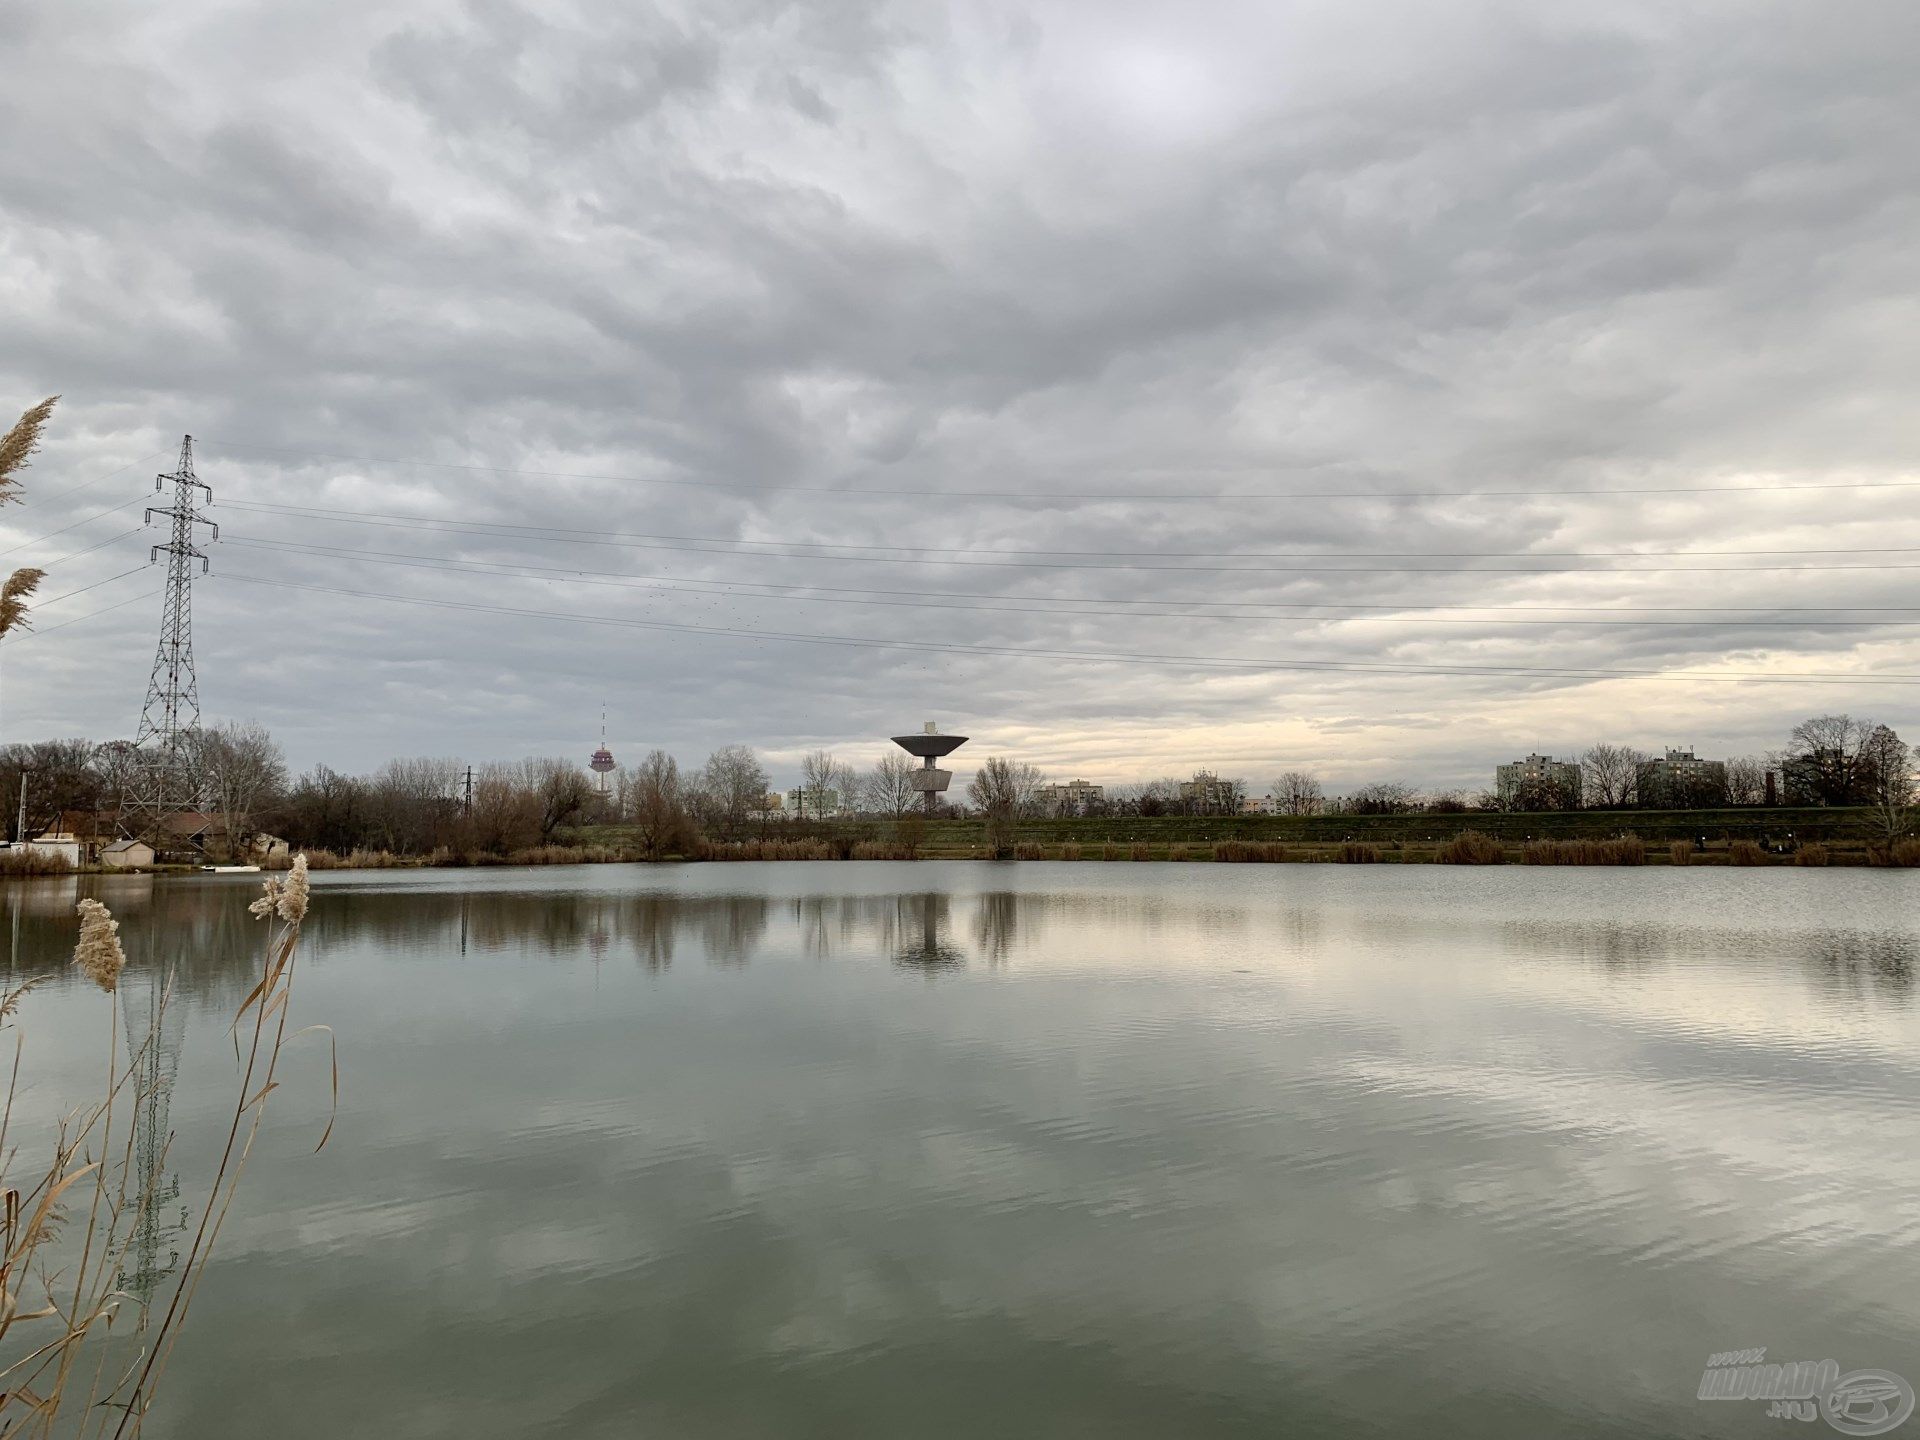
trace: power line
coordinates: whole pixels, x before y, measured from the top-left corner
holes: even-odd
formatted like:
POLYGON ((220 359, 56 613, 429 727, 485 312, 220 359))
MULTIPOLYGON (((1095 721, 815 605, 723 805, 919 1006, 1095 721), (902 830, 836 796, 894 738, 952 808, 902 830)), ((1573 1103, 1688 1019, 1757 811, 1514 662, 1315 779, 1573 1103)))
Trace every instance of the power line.
POLYGON ((99 510, 82 519, 0 552, 0 557, 8 556, 87 524, 102 517, 143 503, 148 497, 143 494, 128 501, 99 510))
POLYGON ((295 455, 303 458, 405 466, 539 478, 656 485, 706 490, 793 493, 849 498, 892 497, 1025 500, 1045 503, 1072 500, 1099 501, 1208 502, 1224 500, 1409 500, 1428 501, 1477 498, 1590 497, 1693 494, 1741 494, 1806 491, 1896 490, 1920 486, 1920 481, 1873 481, 1818 483, 1779 483, 1733 486, 1678 486, 1442 491, 1361 492, 1350 489, 1331 491, 1251 491, 1196 494, 1189 492, 1124 492, 953 491, 901 488, 846 488, 761 482, 689 479, 551 470, 341 454, 239 441, 205 440, 201 444, 295 455))
MULTIPOLYGON (((1002 558, 976 560, 937 558, 946 555, 1024 556, 1075 552, 962 550, 940 551, 927 547, 732 540, 721 537, 688 537, 434 519, 377 512, 231 502, 225 508, 374 527, 521 540, 793 560, 855 563, 1067 570, 1112 570, 1194 573, 1516 575, 1675 573, 1687 574, 1862 571, 1920 569, 1920 562, 1855 565, 1640 566, 1629 567, 1567 566, 1501 567, 1160 565, 1128 563, 1044 561, 1002 558), (794 550, 738 549, 742 546, 770 547, 781 545, 840 550, 910 550, 907 555, 809 554, 794 550)), ((1151 552, 1077 552, 1087 554, 1139 555, 1151 552)), ((1811 551, 1802 553, 1855 553, 1811 551)))
POLYGON ((1761 672, 1708 673, 1588 667, 1530 667, 1415 664, 1411 662, 1273 661, 1250 658, 1072 650, 838 636, 576 614, 390 594, 227 573, 224 579, 294 590, 461 611, 688 634, 737 636, 742 638, 852 648, 887 649, 946 654, 1085 661, 1242 672, 1304 672, 1511 677, 1531 679, 1597 679, 1640 678, 1738 684, 1759 683, 1816 684, 1828 683, 1920 685, 1920 675, 1806 672, 1784 675, 1761 672))
POLYGON ((170 452, 163 449, 137 458, 95 479, 41 494, 20 502, 20 508, 27 509, 85 491, 170 452))
POLYGON ((39 636, 83 622, 149 598, 159 592, 160 587, 153 587, 126 599, 85 614, 48 626, 38 626, 19 634, 12 635, 0 643, 0 649, 27 642, 39 636))
MULTIPOLYGON (((1364 616, 1252 615, 1242 610, 1121 610, 1109 608, 1052 609, 1058 605, 1093 607, 1106 603, 1098 600, 1056 599, 1049 605, 1025 605, 1014 602, 1035 597, 971 597, 986 603, 968 604, 942 599, 854 599, 844 595, 766 594, 743 593, 737 586, 751 582, 683 580, 521 564, 498 565, 439 557, 256 540, 228 535, 222 544, 438 572, 528 579, 548 583, 576 583, 661 593, 875 607, 958 610, 978 613, 1035 614, 1055 617, 1215 619, 1249 622, 1356 623, 1462 625, 1481 623, 1562 627, 1660 626, 1664 627, 1777 628, 1793 622, 1781 617, 1765 620, 1518 619, 1487 622, 1400 615, 1364 616)), ((1867 628, 1920 626, 1920 620, 1812 620, 1804 623, 1831 628, 1867 628)), ((760 587, 791 590, 805 587, 760 587)), ((1240 602, 1202 602, 1235 605, 1240 602)))

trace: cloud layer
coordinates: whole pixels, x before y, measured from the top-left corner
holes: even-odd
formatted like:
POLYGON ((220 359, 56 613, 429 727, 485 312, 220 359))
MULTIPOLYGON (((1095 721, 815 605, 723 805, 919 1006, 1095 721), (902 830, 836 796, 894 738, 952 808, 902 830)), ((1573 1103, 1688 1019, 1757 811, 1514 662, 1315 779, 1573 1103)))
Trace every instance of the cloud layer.
POLYGON ((1828 608, 1915 605, 1914 440, 1919 20, 1908 6, 1445 4, 778 5, 280 4, 267 10, 26 0, 0 21, 13 75, 0 100, 1 398, 66 397, 0 546, 53 569, 47 587, 39 634, 5 655, 4 734, 132 733, 154 644, 140 499, 190 429, 223 526, 195 611, 204 708, 272 724, 299 762, 362 768, 399 752, 490 758, 591 749, 604 699, 617 753, 750 741, 782 762, 821 742, 863 759, 878 738, 933 715, 993 750, 1111 782, 1207 764, 1254 780, 1303 764, 1330 778, 1483 784, 1495 759, 1600 740, 1766 749, 1799 714, 1839 708, 1910 720, 1920 631, 1919 613, 1828 608), (1195 657, 1394 669, 1206 669, 1195 657), (1733 674, 1845 676, 1818 684, 1708 682, 1733 674))

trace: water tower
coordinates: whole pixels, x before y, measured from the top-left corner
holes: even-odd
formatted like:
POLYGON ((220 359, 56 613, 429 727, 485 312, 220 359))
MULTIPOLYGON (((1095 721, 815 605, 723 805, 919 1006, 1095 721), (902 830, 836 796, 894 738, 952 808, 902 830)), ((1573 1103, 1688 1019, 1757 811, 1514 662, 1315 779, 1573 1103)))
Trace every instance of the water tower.
POLYGON ((931 816, 938 802, 938 797, 948 789, 953 772, 936 767, 935 760, 944 757, 967 742, 968 737, 939 734, 936 722, 926 721, 922 733, 893 737, 893 742, 923 762, 921 768, 912 772, 912 785, 920 794, 925 808, 931 816))
POLYGON ((616 767, 616 762, 606 743, 606 714, 603 706, 601 742, 599 747, 592 755, 589 762, 589 768, 599 776, 599 793, 604 806, 609 797, 609 787, 608 776, 616 767))

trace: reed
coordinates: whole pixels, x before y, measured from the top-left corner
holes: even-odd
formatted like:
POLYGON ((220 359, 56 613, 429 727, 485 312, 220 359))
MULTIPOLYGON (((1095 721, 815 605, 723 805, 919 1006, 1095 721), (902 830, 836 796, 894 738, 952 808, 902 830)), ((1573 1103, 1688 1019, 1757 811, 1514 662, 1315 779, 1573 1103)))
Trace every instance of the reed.
POLYGON ((74 867, 64 856, 20 847, 13 847, 0 852, 0 877, 17 877, 59 875, 73 873, 74 867))
POLYGON ((1687 866, 1691 864, 1693 855, 1693 848, 1690 843, 1682 840, 1677 840, 1670 843, 1669 850, 1669 864, 1676 866, 1687 866))
POLYGON ((1824 844, 1817 842, 1810 842, 1800 846, 1794 853, 1794 862, 1795 866, 1820 867, 1829 866, 1829 850, 1824 844))
POLYGON ((1741 839, 1733 841, 1729 849, 1729 861, 1731 865, 1745 867, 1760 866, 1768 864, 1766 854, 1758 844, 1750 840, 1741 839))
POLYGON ((1040 843, 1028 841, 1016 842, 1012 848, 1014 860, 1035 861, 1048 858, 1046 847, 1040 843))
POLYGON ((1334 863, 1351 864, 1364 864, 1379 863, 1381 859, 1381 850, 1374 845, 1362 842, 1346 841, 1333 854, 1334 863))
POLYGON ((1288 849, 1283 843, 1233 840, 1217 842, 1212 850, 1215 861, 1226 863, 1280 863, 1288 859, 1288 849))
POLYGON ((1492 837, 1481 832, 1469 830, 1461 832, 1440 847, 1435 857, 1437 863, 1459 865, 1491 865, 1504 863, 1506 857, 1504 847, 1492 837))
POLYGON ((1563 840, 1539 839, 1528 842, 1522 851, 1522 863, 1530 865, 1587 865, 1636 866, 1646 864, 1647 852, 1645 842, 1635 835, 1626 835, 1606 840, 1585 839, 1563 840))
POLYGON ((1192 857, 1190 847, 1183 844, 1171 845, 1168 852, 1168 860, 1175 862, 1188 862, 1192 857))
POLYGON ((1059 848, 1058 858, 1063 861, 1080 861, 1083 857, 1082 847, 1079 843, 1068 842, 1062 844, 1059 848))
MULTIPOLYGON (((138 1349, 110 1361, 108 1341, 119 1315, 144 1303, 121 1287, 142 1220, 155 1202, 134 1147, 144 1106, 154 1099, 144 1062, 161 1034, 161 1016, 172 999, 171 984, 162 984, 145 1041, 127 1036, 129 1055, 123 1062, 117 992, 126 958, 110 911, 96 900, 82 900, 74 967, 107 995, 105 1059, 99 1098, 54 1122, 46 1165, 25 1166, 13 1101, 23 1088, 24 1033, 16 1042, 10 1086, 0 1124, 0 1190, 6 1201, 0 1229, 0 1343, 12 1360, 0 1374, 0 1435, 135 1437, 149 1415, 257 1139, 285 1045, 299 938, 309 901, 306 865, 296 857, 284 878, 269 878, 252 910, 269 924, 257 981, 233 1019, 238 1087, 197 1225, 168 1282, 146 1301, 138 1349)), ((0 997, 0 1025, 24 1026, 31 980, 0 997)))
POLYGON ((1149 846, 1143 842, 1134 841, 1128 846, 1128 859, 1135 862, 1146 861, 1151 858, 1149 846))

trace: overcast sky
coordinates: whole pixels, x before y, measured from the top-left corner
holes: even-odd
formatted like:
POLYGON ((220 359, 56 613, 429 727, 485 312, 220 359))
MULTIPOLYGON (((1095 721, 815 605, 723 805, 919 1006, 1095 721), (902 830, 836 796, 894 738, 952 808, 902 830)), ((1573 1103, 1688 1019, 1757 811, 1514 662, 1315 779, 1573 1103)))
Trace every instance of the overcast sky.
POLYGON ((1920 671, 1920 288, 1920 12, 1907 0, 1811 4, 1319 3, 699 3, 19 0, 0 8, 0 409, 65 396, 1 534, 10 565, 52 562, 35 635, 1 652, 0 738, 134 733, 160 618, 141 509, 189 430, 222 527, 193 611, 203 713, 270 724, 296 764, 366 769, 397 753, 493 760, 593 749, 603 700, 618 757, 750 742, 784 779, 816 744, 863 764, 928 717, 976 738, 956 763, 998 752, 1109 783, 1214 767, 1263 789, 1279 770, 1484 788, 1496 760, 1609 740, 1722 755, 1771 749, 1801 715, 1850 709, 1915 731, 1920 671))

